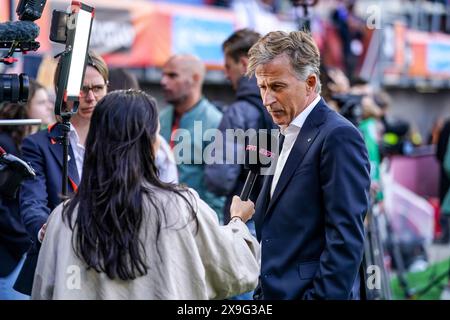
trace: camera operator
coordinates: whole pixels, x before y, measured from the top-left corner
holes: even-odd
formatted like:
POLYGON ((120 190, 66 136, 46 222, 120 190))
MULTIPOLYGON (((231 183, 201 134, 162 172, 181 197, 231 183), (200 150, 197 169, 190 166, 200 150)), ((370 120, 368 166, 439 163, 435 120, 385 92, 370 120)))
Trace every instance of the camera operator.
MULTIPOLYGON (((29 249, 31 243, 28 235, 22 222, 19 211, 19 200, 2 194, 0 201, 0 261, 3 261, 0 265, 0 300, 7 299, 26 299, 26 296, 13 290, 13 285, 22 266, 25 252, 29 249)), ((42 125, 47 125, 54 121, 53 107, 49 100, 48 94, 45 88, 40 84, 34 80, 30 79, 30 84, 27 104, 7 102, 0 103, 0 119, 9 120, 38 119, 42 120, 42 125)), ((22 141, 28 135, 38 130, 39 126, 24 125, 19 126, 0 126, 0 146, 9 154, 20 158, 22 141)), ((12 188, 9 184, 7 188, 12 188)))
MULTIPOLYGON (((20 217, 18 199, 10 199, 2 194, 0 198, 0 296, 0 300, 18 300, 27 299, 27 296, 13 290, 13 285, 23 264, 24 254, 30 246, 30 241, 20 217)), ((27 126, 0 126, 0 146, 8 153, 18 157, 21 157, 20 146, 23 139, 29 130, 27 126)), ((25 105, 16 103, 4 102, 0 104, 0 119, 24 119, 28 118, 25 105)))
MULTIPOLYGON (((27 254, 26 260, 14 288, 20 292, 30 295, 40 246, 44 236, 47 218, 52 210, 62 201, 61 192, 63 147, 57 140, 63 135, 60 125, 52 125, 46 130, 42 130, 26 138, 23 143, 23 157, 25 161, 30 162, 36 172, 36 179, 23 182, 20 194, 20 208, 23 222, 33 242, 33 246, 27 254)), ((108 68, 102 57, 90 52, 88 56, 79 107, 77 113, 72 116, 69 135, 70 144, 69 149, 68 178, 67 185, 70 192, 76 191, 81 176, 84 156, 84 146, 89 128, 91 116, 98 101, 106 95, 108 82, 108 68)), ((57 73, 60 66, 58 64, 57 73)))
POLYGON ((380 144, 383 127, 381 120, 383 113, 381 109, 374 100, 374 93, 372 88, 367 81, 358 78, 350 89, 350 93, 360 97, 361 118, 359 122, 358 127, 362 132, 368 152, 371 165, 371 171, 372 191, 376 192, 378 198, 381 198, 381 194, 379 191, 380 174, 379 169, 381 161, 380 150, 380 144))

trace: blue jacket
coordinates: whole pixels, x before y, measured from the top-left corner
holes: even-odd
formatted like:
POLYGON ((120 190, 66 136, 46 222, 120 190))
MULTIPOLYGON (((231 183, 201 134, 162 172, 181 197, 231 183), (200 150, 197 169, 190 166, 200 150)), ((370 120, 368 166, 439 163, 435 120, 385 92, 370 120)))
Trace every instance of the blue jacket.
POLYGON ((254 298, 265 299, 351 299, 356 297, 354 288, 359 279, 358 274, 364 252, 364 231, 363 220, 369 205, 370 167, 366 148, 360 132, 348 121, 333 111, 321 100, 308 116, 292 148, 276 187, 272 198, 270 198, 270 188, 273 176, 266 176, 257 203, 254 217, 257 237, 262 246, 260 285, 254 298))
MULTIPOLYGON (((24 140, 22 145, 23 159, 31 164, 36 173, 36 178, 32 180, 27 180, 23 182, 20 192, 20 207, 22 219, 29 234, 34 244, 29 251, 24 264, 14 286, 14 289, 25 294, 31 294, 32 285, 39 252, 40 244, 37 239, 38 232, 46 221, 52 210, 61 202, 62 180, 63 146, 56 140, 63 134, 59 125, 50 126, 48 130, 42 130, 28 137, 24 140)), ((69 193, 74 192, 80 180, 76 166, 75 159, 71 146, 69 144, 68 180, 67 183, 69 193)))
MULTIPOLYGON (((236 91, 236 101, 229 105, 225 111, 221 122, 219 128, 225 138, 227 129, 241 129, 245 132, 249 129, 253 129, 257 130, 262 129, 275 129, 276 127, 262 102, 259 89, 255 77, 250 78, 242 77, 238 83, 238 87, 236 91)), ((240 195, 244 185, 248 172, 242 164, 220 164, 214 163, 206 166, 205 171, 205 182, 209 190, 217 194, 227 196, 224 210, 225 222, 229 221, 229 210, 233 195, 240 195)), ((224 156, 227 148, 232 148, 231 151, 235 158, 240 147, 244 151, 245 145, 239 145, 234 141, 225 141, 224 150, 224 156)), ((250 198, 255 202, 260 190, 262 179, 258 179, 253 188, 250 198)))
MULTIPOLYGON (((22 150, 23 154, 23 159, 31 164, 36 173, 36 178, 32 180, 26 180, 22 185, 20 192, 20 206, 22 218, 26 228, 33 240, 37 240, 37 236, 38 232, 47 219, 52 210, 61 202, 62 180, 63 148, 62 144, 57 143, 57 139, 62 135, 62 131, 58 125, 53 125, 47 130, 42 130, 26 138, 23 142, 22 150)), ((69 193, 74 191, 80 180, 76 166, 75 159, 71 146, 69 146, 68 180, 67 183, 69 193)))
MULTIPOLYGON (((181 117, 179 125, 179 129, 184 129, 184 133, 188 134, 190 138, 184 139, 177 143, 173 150, 178 170, 179 178, 179 182, 183 183, 197 191, 201 199, 205 201, 218 215, 221 220, 225 198, 217 195, 207 190, 204 180, 204 169, 203 152, 210 141, 203 141, 203 135, 207 129, 216 129, 222 118, 222 113, 206 99, 202 98, 195 106, 181 117), (181 154, 177 151, 182 149, 187 153, 181 154), (194 130, 195 122, 197 122, 197 128, 201 130, 194 130)), ((160 116, 160 133, 170 144, 172 126, 174 119, 174 108, 170 106, 161 111, 160 116)))

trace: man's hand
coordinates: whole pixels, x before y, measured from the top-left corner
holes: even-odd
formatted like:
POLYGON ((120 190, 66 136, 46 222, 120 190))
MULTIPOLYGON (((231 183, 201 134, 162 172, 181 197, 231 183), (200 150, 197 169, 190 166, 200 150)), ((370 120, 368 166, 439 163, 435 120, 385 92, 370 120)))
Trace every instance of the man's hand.
POLYGON ((232 200, 232 203, 230 209, 230 214, 231 218, 236 217, 237 217, 241 218, 243 222, 247 222, 253 215, 255 211, 255 207, 254 203, 250 200, 246 201, 242 201, 238 196, 234 196, 232 200))
POLYGON ((44 238, 47 225, 47 223, 45 223, 39 231, 38 234, 38 239, 40 243, 41 241, 41 244, 44 238))

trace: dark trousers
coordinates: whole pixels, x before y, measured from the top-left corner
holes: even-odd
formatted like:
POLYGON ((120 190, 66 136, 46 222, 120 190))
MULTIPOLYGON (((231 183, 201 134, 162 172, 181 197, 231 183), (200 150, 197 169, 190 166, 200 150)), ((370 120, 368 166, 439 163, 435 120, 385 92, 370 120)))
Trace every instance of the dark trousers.
POLYGON ((27 295, 31 295, 35 271, 37 264, 40 246, 40 245, 33 244, 27 254, 25 261, 16 281, 13 288, 19 292, 27 295))

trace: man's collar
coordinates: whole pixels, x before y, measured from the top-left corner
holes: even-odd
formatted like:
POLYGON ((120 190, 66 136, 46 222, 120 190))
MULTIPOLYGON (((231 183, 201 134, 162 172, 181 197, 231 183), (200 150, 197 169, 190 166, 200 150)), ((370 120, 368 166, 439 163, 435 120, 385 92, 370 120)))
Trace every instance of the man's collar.
POLYGON ((174 118, 180 117, 180 118, 192 113, 197 110, 198 110, 198 107, 202 105, 202 103, 205 98, 203 95, 202 95, 198 101, 189 109, 183 113, 182 114, 178 114, 176 111, 175 107, 173 107, 173 110, 174 118))
POLYGON ((301 113, 286 127, 281 127, 282 132, 287 129, 287 127, 292 126, 294 126, 300 128, 302 127, 308 116, 314 108, 320 101, 322 96, 318 95, 317 96, 301 113))

